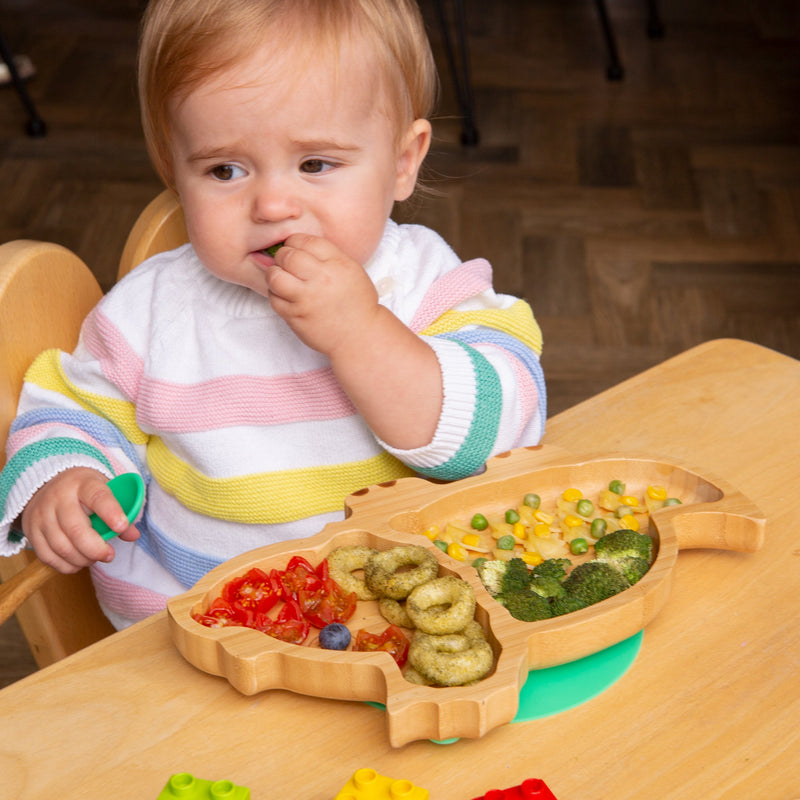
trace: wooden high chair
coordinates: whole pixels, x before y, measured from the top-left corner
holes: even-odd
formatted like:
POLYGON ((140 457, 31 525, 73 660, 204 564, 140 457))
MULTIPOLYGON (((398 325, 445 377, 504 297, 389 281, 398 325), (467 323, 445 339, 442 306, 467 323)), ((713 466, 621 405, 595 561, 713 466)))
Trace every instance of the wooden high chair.
MULTIPOLYGON (((5 445, 10 425, 14 419, 25 372, 36 356, 45 349, 56 347, 66 351, 74 350, 82 321, 102 296, 102 291, 87 265, 75 254, 60 245, 26 240, 17 240, 0 245, 0 468, 5 462, 5 445)), ((113 628, 100 610, 86 569, 72 575, 61 575, 46 567, 28 550, 0 560, 0 624, 15 612, 36 661, 40 667, 50 664, 112 633, 113 628)), ((117 280, 151 255, 174 248, 187 241, 183 212, 174 195, 166 189, 144 209, 128 236, 119 265, 117 280)))

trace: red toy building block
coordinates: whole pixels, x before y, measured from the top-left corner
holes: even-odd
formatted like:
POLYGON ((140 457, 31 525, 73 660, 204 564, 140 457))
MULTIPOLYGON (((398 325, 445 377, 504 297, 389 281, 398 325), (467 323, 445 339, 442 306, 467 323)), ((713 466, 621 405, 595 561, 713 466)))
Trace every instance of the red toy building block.
POLYGON ((473 800, 558 800, 542 779, 528 779, 521 784, 504 790, 493 789, 482 796, 473 800))

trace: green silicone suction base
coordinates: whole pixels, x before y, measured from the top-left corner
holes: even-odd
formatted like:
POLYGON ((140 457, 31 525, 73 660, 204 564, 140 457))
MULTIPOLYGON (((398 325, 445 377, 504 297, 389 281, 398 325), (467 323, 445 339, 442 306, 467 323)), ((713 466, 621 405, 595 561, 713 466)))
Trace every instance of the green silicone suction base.
POLYGON ((633 663, 641 648, 643 630, 633 636, 594 654, 571 662, 548 668, 531 671, 520 693, 519 707, 513 722, 529 721, 557 714, 575 707, 600 694, 621 678, 633 663))

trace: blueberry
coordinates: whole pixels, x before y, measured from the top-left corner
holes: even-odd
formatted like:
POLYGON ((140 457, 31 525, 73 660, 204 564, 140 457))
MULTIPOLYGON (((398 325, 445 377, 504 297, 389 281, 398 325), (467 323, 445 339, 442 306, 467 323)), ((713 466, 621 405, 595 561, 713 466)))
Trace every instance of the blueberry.
POLYGON ((345 650, 351 642, 351 634, 348 628, 344 625, 340 623, 330 623, 320 630, 319 637, 319 644, 323 649, 334 650, 345 650))

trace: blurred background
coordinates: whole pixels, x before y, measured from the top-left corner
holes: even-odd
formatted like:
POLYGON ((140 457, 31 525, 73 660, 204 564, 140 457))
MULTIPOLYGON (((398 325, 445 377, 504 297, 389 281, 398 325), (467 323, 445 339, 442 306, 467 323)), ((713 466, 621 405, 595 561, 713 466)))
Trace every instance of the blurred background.
MULTIPOLYGON (((622 78, 609 80, 609 53, 594 0, 464 0, 469 80, 473 105, 477 144, 463 145, 463 108, 447 57, 443 31, 449 31, 459 58, 457 2, 442 0, 447 22, 442 25, 435 0, 421 0, 440 70, 442 89, 423 191, 396 213, 396 219, 433 226, 466 259, 483 256, 493 262, 496 289, 528 299, 542 328, 550 416, 702 341, 720 337, 744 338, 800 359, 800 3, 792 0, 659 0, 663 37, 649 37, 646 0, 607 0, 608 18, 615 37, 622 78)), ((139 212, 162 188, 148 161, 140 131, 135 86, 135 59, 142 0, 0 0, 0 30, 15 55, 28 57, 36 73, 25 82, 47 130, 42 138, 27 135, 28 116, 12 85, 0 85, 0 242, 21 238, 54 241, 75 251, 93 270, 104 289, 111 287, 126 236, 139 212)), ((0 627, 0 687, 36 669, 13 620, 0 627)))

